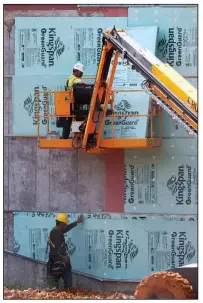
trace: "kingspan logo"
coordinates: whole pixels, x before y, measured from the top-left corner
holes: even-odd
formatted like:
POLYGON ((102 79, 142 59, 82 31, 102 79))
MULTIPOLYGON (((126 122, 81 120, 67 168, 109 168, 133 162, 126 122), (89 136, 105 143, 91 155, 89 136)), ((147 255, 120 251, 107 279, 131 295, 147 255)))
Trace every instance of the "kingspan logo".
POLYGON ((129 266, 129 258, 131 262, 132 262, 139 252, 139 250, 136 244, 132 239, 130 240, 129 230, 123 231, 125 230, 109 230, 108 237, 108 268, 115 269, 113 268, 118 269, 123 267, 124 265, 126 270, 129 266))
POLYGON ((19 245, 18 241, 15 240, 15 237, 14 240, 14 253, 18 254, 17 253, 19 252, 20 248, 20 243, 19 245))
POLYGON ((71 237, 70 239, 69 237, 66 243, 66 247, 68 252, 68 254, 70 257, 74 254, 76 250, 76 245, 71 241, 71 237))
POLYGON ((31 116, 34 110, 34 99, 33 99, 31 94, 29 95, 28 96, 24 102, 24 108, 28 113, 29 116, 31 116))
POLYGON ((181 66, 182 64, 182 57, 183 37, 183 32, 182 28, 179 27, 175 28, 169 28, 168 33, 168 37, 167 39, 165 34, 159 41, 157 47, 158 51, 170 66, 181 66), (175 33, 177 30, 177 34, 175 33), (174 37, 176 36, 177 38, 174 37))
POLYGON ((42 28, 41 31, 41 66, 42 66, 46 68, 47 66, 49 67, 54 66, 55 62, 55 59, 59 59, 60 55, 61 56, 65 49, 65 46, 58 36, 57 38, 56 35, 56 28, 51 28, 45 29, 47 28, 42 28))
POLYGON ((131 262, 132 262, 135 257, 136 257, 139 251, 137 246, 136 245, 133 241, 132 239, 128 245, 128 252, 131 262))
POLYGON ((184 202, 188 205, 192 204, 191 203, 192 195, 192 180, 191 182, 192 176, 192 171, 191 166, 187 165, 186 166, 182 165, 178 167, 178 174, 177 176, 173 175, 172 176, 167 182, 167 187, 171 192, 173 196, 176 196, 176 204, 178 205, 182 205, 185 203, 184 202), (187 179, 186 181, 185 174, 185 167, 187 171, 187 179))
MULTIPOLYGON (((116 121, 114 121, 114 125, 118 125, 133 126, 137 125, 139 120, 137 117, 136 119, 129 121, 126 119, 130 117, 130 115, 139 115, 139 112, 137 111, 132 111, 132 107, 130 103, 126 100, 121 100, 114 108, 114 110, 115 114, 122 115, 117 117, 116 116, 116 121), (126 116, 121 116, 124 115, 126 116)), ((105 125, 111 125, 112 123, 108 118, 105 122, 105 125)), ((136 118, 133 116, 131 116, 131 118, 136 118)))
POLYGON ((181 267, 182 266, 185 264, 185 259, 188 264, 193 258, 194 258, 196 254, 196 250, 192 244, 192 242, 187 239, 187 235, 186 232, 178 232, 180 233, 173 232, 171 236, 171 268, 175 268, 177 266, 181 267), (176 258, 178 262, 178 266, 176 263, 176 258))
MULTIPOLYGON (((135 129, 137 129, 136 128, 132 126, 136 126, 138 123, 139 119, 134 117, 135 116, 131 116, 131 118, 135 118, 132 120, 128 120, 126 119, 130 117, 130 115, 139 115, 139 112, 137 111, 132 111, 131 109, 132 107, 130 103, 126 100, 121 100, 114 108, 115 115, 116 114, 121 116, 116 117, 115 122, 114 120, 114 125, 119 125, 130 126, 135 129), (125 116, 122 116, 123 115, 125 116)), ((105 125, 110 125, 112 124, 111 120, 107 119, 106 118, 105 125)))
POLYGON ((125 164, 125 187, 124 191, 125 195, 125 201, 127 201, 129 202, 127 203, 134 203, 135 197, 135 186, 134 188, 135 180, 135 169, 134 165, 129 164, 130 174, 130 178, 127 178, 127 168, 125 164), (127 200, 127 196, 128 196, 128 200, 127 200))
MULTIPOLYGON (((130 114, 134 115, 138 115, 140 113, 137 111, 132 111, 132 107, 130 103, 126 100, 121 100, 115 107, 115 112, 116 114, 125 115, 130 115, 130 114)), ((121 120, 121 118, 125 118, 125 119, 128 117, 119 117, 121 120)))
POLYGON ((102 46, 103 30, 102 28, 98 28, 97 31, 97 65, 99 65, 100 58, 101 56, 102 46))
MULTIPOLYGON (((37 86, 33 88, 35 92, 34 97, 30 94, 28 96, 25 100, 23 106, 24 108, 27 112, 29 116, 32 116, 33 121, 33 125, 37 125, 37 119, 36 114, 37 116, 37 110, 41 114, 43 113, 45 117, 47 113, 47 97, 45 92, 42 97, 40 94, 38 97, 38 109, 37 108, 37 101, 36 92, 40 91, 39 90, 39 86, 37 86)), ((47 124, 47 120, 45 118, 41 120, 42 124, 47 124)), ((47 87, 42 85, 42 91, 43 89, 46 93, 47 87)))
MULTIPOLYGON (((118 114, 126 114, 124 115, 131 113, 131 104, 126 100, 121 100, 115 107, 115 113, 118 114)), ((135 113, 137 113, 136 111, 135 113)), ((121 118, 120 116, 119 118, 121 118)), ((126 117, 125 118, 126 120, 126 117)))
POLYGON ((196 251, 194 247, 193 246, 191 241, 188 241, 185 246, 185 256, 188 262, 190 262, 195 255, 196 251))

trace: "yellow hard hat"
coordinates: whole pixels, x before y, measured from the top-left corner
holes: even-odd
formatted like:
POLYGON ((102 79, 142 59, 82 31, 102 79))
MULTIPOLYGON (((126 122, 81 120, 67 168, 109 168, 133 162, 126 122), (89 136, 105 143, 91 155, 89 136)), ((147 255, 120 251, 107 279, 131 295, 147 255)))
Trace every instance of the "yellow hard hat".
POLYGON ((69 224, 70 223, 68 217, 66 213, 60 213, 56 216, 56 220, 62 223, 69 224))

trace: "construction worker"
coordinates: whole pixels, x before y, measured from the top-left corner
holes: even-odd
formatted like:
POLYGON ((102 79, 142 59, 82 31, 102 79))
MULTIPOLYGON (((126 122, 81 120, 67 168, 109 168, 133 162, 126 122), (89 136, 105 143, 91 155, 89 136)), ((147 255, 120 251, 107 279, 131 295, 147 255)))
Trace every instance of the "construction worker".
POLYGON ((73 84, 82 83, 82 80, 81 79, 83 75, 84 71, 84 65, 81 63, 76 63, 73 67, 73 73, 68 79, 66 82, 66 87, 71 90, 73 86, 73 84))
MULTIPOLYGON (((81 79, 83 75, 84 71, 84 66, 83 64, 78 62, 73 67, 73 74, 67 79, 66 84, 66 89, 72 90, 74 84, 81 83, 82 83, 82 81, 81 79)), ((63 139, 67 139, 69 138, 72 121, 72 117, 69 117, 65 122, 63 127, 62 138, 63 139)))
POLYGON ((49 259, 47 266, 48 276, 51 276, 53 278, 56 288, 60 287, 59 286, 59 282, 60 278, 63 278, 64 288, 68 288, 72 287, 72 270, 71 265, 70 258, 67 254, 66 249, 66 245, 64 235, 64 233, 68 232, 78 224, 83 222, 83 216, 79 216, 76 222, 70 223, 68 217, 66 213, 59 213, 56 218, 56 225, 51 231, 49 236, 48 243, 50 248, 49 259))

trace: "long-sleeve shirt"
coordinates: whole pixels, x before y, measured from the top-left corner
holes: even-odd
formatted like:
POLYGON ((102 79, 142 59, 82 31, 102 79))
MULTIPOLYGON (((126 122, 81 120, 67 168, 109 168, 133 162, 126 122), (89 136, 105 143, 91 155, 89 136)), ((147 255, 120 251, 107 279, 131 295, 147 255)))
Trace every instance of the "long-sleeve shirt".
POLYGON ((77 222, 75 220, 75 222, 68 224, 65 230, 65 231, 62 232, 59 228, 55 227, 51 230, 50 235, 50 237, 49 237, 52 243, 54 244, 55 248, 50 244, 50 252, 49 257, 52 258, 60 258, 60 256, 66 256, 66 252, 65 241, 64 233, 68 232, 69 231, 73 228, 77 226, 77 222))

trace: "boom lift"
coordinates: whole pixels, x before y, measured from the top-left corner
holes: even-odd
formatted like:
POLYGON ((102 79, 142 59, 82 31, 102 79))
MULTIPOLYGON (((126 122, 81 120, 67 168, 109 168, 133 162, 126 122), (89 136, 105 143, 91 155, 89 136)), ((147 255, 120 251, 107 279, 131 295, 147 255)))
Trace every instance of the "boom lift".
POLYGON ((165 110, 187 130, 192 136, 197 137, 198 131, 198 119, 197 90, 171 67, 169 65, 162 62, 148 50, 142 47, 124 30, 116 30, 114 26, 114 29, 106 31, 103 35, 103 45, 100 60, 94 85, 84 84, 75 84, 72 91, 42 91, 36 92, 38 128, 38 143, 40 148, 81 148, 86 151, 90 152, 104 152, 110 149, 121 148, 143 148, 156 147, 161 145, 161 111, 165 110), (115 92, 122 92, 113 90, 112 87, 118 61, 119 55, 121 55, 122 60, 132 65, 132 68, 141 74, 145 79, 142 84, 142 88, 150 97, 151 103, 149 115, 123 114, 116 114, 114 111, 114 96, 115 92), (115 138, 114 133, 114 122, 116 117, 134 117, 136 116, 148 116, 150 123, 150 129, 148 137, 139 139, 125 138, 115 138), (56 118, 58 127, 64 127, 67 118, 73 117, 72 129, 73 138, 69 139, 62 139, 53 132, 49 133, 49 119, 54 117, 56 118), (112 138, 102 138, 102 133, 105 119, 108 115, 112 120, 112 138), (39 115, 39 94, 45 94, 47 103, 47 111, 44 116, 39 115), (40 118, 47 119, 47 123, 48 133, 46 138, 40 137, 40 118), (153 120, 154 116, 160 117, 160 130, 159 137, 154 137, 153 126, 153 120), (49 96, 53 94, 55 109, 55 113, 51 115, 49 112, 49 96), (110 71, 110 65, 113 58, 113 63, 110 71), (111 108, 110 115, 108 108, 109 104, 111 108))

